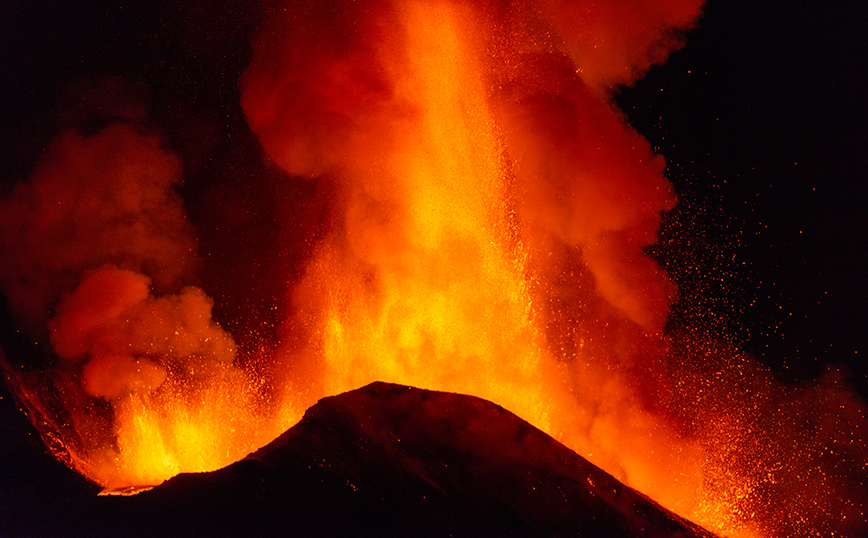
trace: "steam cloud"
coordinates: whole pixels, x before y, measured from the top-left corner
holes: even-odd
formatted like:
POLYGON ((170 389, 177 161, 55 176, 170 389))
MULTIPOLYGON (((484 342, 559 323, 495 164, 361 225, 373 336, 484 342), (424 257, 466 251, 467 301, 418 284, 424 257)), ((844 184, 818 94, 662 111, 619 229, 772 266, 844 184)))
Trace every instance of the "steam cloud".
MULTIPOLYGON (((50 338, 54 363, 19 381, 19 394, 73 466, 107 487, 156 483, 178 472, 222 467, 271 439, 316 398, 379 379, 485 396, 530 420, 619 478, 681 514, 728 536, 769 536, 860 531, 865 495, 864 405, 833 378, 799 389, 783 387, 744 355, 707 335, 663 329, 677 290, 643 249, 655 243, 661 215, 677 203, 661 157, 627 124, 610 99, 614 86, 633 82, 677 47, 700 14, 700 0, 596 2, 527 1, 298 0, 268 7, 251 62, 239 83, 246 120, 270 159, 286 172, 284 193, 296 182, 314 182, 326 209, 314 215, 278 215, 282 251, 309 250, 304 273, 279 302, 285 317, 263 356, 239 347, 211 317, 212 302, 196 284, 197 242, 176 189, 183 175, 180 160, 144 127, 144 108, 118 97, 95 133, 73 128, 58 135, 29 178, 0 204, 0 244, 7 255, 0 269, 0 282, 19 323, 37 338, 50 338), (207 446, 229 444, 228 454, 213 456, 207 446), (318 229, 306 237, 294 231, 299 225, 318 229), (147 453, 175 463, 153 465, 147 453), (48 378, 53 389, 38 388, 48 378)), ((123 94, 124 85, 112 80, 99 93, 123 94)))

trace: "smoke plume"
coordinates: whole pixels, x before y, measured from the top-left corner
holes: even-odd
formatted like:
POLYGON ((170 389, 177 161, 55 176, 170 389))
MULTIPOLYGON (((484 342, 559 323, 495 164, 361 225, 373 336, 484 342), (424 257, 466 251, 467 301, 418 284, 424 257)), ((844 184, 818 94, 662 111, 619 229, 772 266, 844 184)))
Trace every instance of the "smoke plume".
POLYGON ((0 281, 14 313, 32 338, 49 340, 53 358, 47 371, 18 374, 16 390, 47 438, 61 441, 52 446, 59 456, 93 480, 108 487, 155 484, 187 468, 219 468, 212 453, 235 458, 246 455, 251 438, 266 443, 273 431, 255 422, 255 382, 235 366, 236 344, 211 318, 212 302, 199 287, 191 286, 198 264, 197 243, 176 187, 182 182, 181 160, 142 125, 148 110, 120 80, 109 79, 95 83, 77 84, 66 97, 83 106, 61 108, 78 114, 61 114, 60 124, 70 124, 46 149, 28 183, 20 184, 0 205, 0 240, 7 255, 0 270, 0 281), (219 428, 234 423, 236 447, 219 428))
POLYGON ((171 188, 181 180, 181 164, 176 156, 163 150, 155 137, 139 133, 132 126, 119 123, 108 127, 93 136, 86 136, 72 129, 61 133, 46 150, 27 184, 20 185, 2 205, 2 238, 6 261, 0 269, 5 292, 15 311, 32 327, 44 326, 48 313, 52 311, 62 295, 75 285, 83 271, 110 263, 147 273, 157 286, 164 289, 192 274, 195 263, 195 242, 191 228, 186 222, 180 198, 171 188))

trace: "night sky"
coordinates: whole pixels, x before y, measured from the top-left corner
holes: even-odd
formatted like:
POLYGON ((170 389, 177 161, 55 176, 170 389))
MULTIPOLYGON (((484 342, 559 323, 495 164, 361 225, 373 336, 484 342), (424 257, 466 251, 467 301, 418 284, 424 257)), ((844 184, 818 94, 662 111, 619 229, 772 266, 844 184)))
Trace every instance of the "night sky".
POLYGON ((625 90, 619 100, 634 124, 669 161, 668 176, 681 196, 682 207, 670 220, 672 234, 664 234, 664 244, 697 261, 698 275, 673 261, 673 276, 682 282, 682 293, 699 293, 701 305, 680 304, 675 315, 698 317, 725 330, 785 380, 807 380, 821 375, 830 367, 841 369, 864 396, 868 393, 868 277, 868 100, 868 38, 864 31, 868 10, 862 2, 710 2, 698 29, 690 34, 686 48, 673 54, 665 66, 653 70, 634 89, 625 90))
MULTIPOLYGON (((661 244, 652 250, 680 286, 682 299, 674 308, 673 323, 689 323, 726 335, 766 364, 784 381, 807 381, 821 376, 830 368, 839 369, 864 396, 868 396, 868 305, 868 210, 868 34, 868 10, 862 2, 768 1, 710 1, 698 28, 689 34, 688 45, 632 88, 623 89, 616 98, 634 125, 669 162, 668 172, 682 203, 665 222, 661 244)), ((248 42, 258 20, 240 1, 200 3, 198 8, 179 7, 170 2, 155 2, 153 7, 105 2, 50 2, 46 0, 6 0, 0 10, 0 152, 0 177, 4 191, 25 177, 40 151, 63 123, 78 121, 61 97, 76 77, 109 74, 139 82, 151 101, 153 122, 185 160, 191 219, 197 219, 195 186, 231 164, 236 172, 220 181, 238 181, 246 174, 267 173, 239 106, 235 82, 249 59, 248 42), (199 125, 199 132, 179 127, 199 125)), ((232 329, 244 330, 243 322, 233 322, 217 296, 217 316, 232 329)), ((223 257, 213 238, 202 238, 203 249, 223 257)), ((254 207, 257 195, 250 193, 245 202, 254 207)))

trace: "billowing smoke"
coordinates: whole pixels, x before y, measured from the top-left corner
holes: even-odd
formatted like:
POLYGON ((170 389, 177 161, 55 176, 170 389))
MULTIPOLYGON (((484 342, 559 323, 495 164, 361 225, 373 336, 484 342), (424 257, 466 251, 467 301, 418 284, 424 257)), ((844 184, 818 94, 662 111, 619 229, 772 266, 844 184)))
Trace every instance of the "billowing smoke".
POLYGON ((90 137, 71 129, 61 133, 46 150, 28 184, 19 186, 2 208, 2 240, 7 262, 2 268, 4 290, 14 309, 29 324, 42 326, 62 295, 76 285, 83 271, 110 263, 148 273, 158 287, 164 289, 192 275, 196 260, 196 245, 191 228, 186 222, 180 198, 172 187, 181 180, 181 163, 177 157, 161 148, 158 138, 138 132, 132 125, 117 123, 90 137))
POLYGON ((158 483, 186 468, 218 467, 213 454, 236 458, 246 455, 252 438, 264 443, 276 432, 256 423, 256 382, 235 366, 236 344, 211 318, 212 302, 199 287, 191 286, 198 265, 197 242, 176 188, 182 180, 181 160, 143 126, 148 106, 128 96, 127 84, 112 78, 98 82, 73 85, 72 98, 82 106, 62 109, 80 112, 46 149, 28 183, 20 184, 0 205, 0 243, 7 254, 0 271, 4 292, 22 326, 35 338, 49 340, 53 354, 44 372, 10 372, 17 380, 16 390, 60 457, 97 482, 112 488, 158 483), (221 429, 224 422, 236 431, 228 437, 221 429))
POLYGON ((250 253, 279 269, 287 252, 304 252, 303 273, 286 276, 286 296, 274 299, 281 316, 272 339, 242 335, 243 351, 211 317, 212 302, 197 285, 197 240, 177 190, 183 175, 180 161, 147 126, 147 110, 123 100, 116 81, 102 86, 114 98, 97 122, 64 131, 46 150, 28 181, 1 202, 0 241, 8 255, 0 269, 2 287, 22 327, 51 344, 50 361, 17 380, 19 395, 61 456, 93 480, 112 488, 157 483, 179 472, 211 469, 230 463, 279 434, 314 399, 379 380, 474 394, 493 400, 542 428, 615 476, 684 516, 728 536, 779 536, 859 532, 865 494, 864 406, 833 378, 799 389, 783 387, 745 355, 707 335, 665 326, 677 290, 645 250, 656 242, 662 214, 676 206, 675 192, 663 175, 664 163, 611 103, 614 86, 631 83, 675 49, 700 15, 700 0, 610 2, 413 0, 296 0, 267 6, 250 64, 239 82, 245 119, 270 159, 285 172, 278 194, 306 186, 313 211, 276 215, 275 254, 250 253))
POLYGON ((242 101, 251 126, 272 158, 292 175, 329 181, 336 190, 331 231, 315 252, 305 280, 294 290, 294 306, 302 317, 315 320, 297 363, 328 392, 342 391, 378 379, 477 394, 498 401, 582 448, 640 487, 655 488, 665 476, 684 474, 684 488, 692 488, 699 451, 687 447, 689 466, 678 460, 654 464, 650 455, 625 463, 618 446, 659 444, 677 433, 644 408, 653 384, 634 382, 659 375, 660 333, 667 314, 671 284, 642 248, 654 242, 661 213, 676 203, 670 186, 662 175, 663 163, 638 134, 625 125, 602 96, 584 82, 551 26, 528 5, 369 2, 365 3, 294 3, 292 16, 269 18, 242 83, 242 101))

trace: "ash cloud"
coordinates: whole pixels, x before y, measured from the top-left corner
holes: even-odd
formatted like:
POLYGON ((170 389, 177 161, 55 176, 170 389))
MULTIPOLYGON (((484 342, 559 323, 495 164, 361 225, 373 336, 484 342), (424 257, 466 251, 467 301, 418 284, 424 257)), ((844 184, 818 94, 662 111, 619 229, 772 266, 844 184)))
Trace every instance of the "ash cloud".
POLYGON ((56 354, 65 361, 76 363, 86 360, 82 373, 82 386, 89 395, 110 400, 130 393, 147 394, 159 388, 171 370, 175 376, 186 375, 206 377, 215 366, 231 363, 235 355, 235 345, 231 338, 211 320, 212 301, 197 287, 185 287, 179 294, 156 297, 150 293, 150 280, 142 274, 107 266, 97 270, 85 272, 80 285, 59 303, 56 314, 49 322, 51 344, 56 354))
POLYGON ((175 155, 163 149, 155 136, 142 133, 131 124, 115 123, 89 137, 74 129, 64 130, 46 149, 28 183, 19 184, 9 198, 3 200, 0 225, 2 245, 7 254, 0 270, 0 280, 14 310, 30 328, 44 327, 46 319, 62 295, 74 287, 83 271, 109 263, 148 273, 158 288, 164 290, 192 276, 196 262, 196 243, 174 186, 181 180, 181 163, 175 155))
POLYGON ((686 33, 695 26, 703 2, 692 0, 627 0, 615 2, 573 2, 569 0, 541 0, 538 4, 547 20, 562 38, 584 81, 594 90, 604 95, 617 86, 632 83, 645 74, 651 66, 664 63, 671 52, 684 46, 686 33))
MULTIPOLYGON (((47 439, 60 439, 57 455, 94 481, 108 487, 157 483, 202 459, 208 450, 224 453, 226 446, 184 448, 199 427, 217 430, 205 410, 220 407, 222 420, 237 421, 243 416, 247 425, 237 427, 239 437, 256 438, 255 393, 246 374, 235 366, 236 346, 232 338, 211 317, 213 302, 199 287, 191 286, 200 265, 195 234, 177 189, 182 180, 182 162, 145 126, 148 114, 142 86, 111 78, 77 81, 62 97, 57 120, 64 130, 48 145, 27 182, 16 185, 9 196, 0 201, 0 243, 6 255, 0 267, 0 279, 11 310, 30 339, 50 341, 53 359, 39 372, 23 358, 15 357, 28 374, 13 374, 15 391, 47 439)), ((246 453, 236 448, 236 458, 246 453)))

